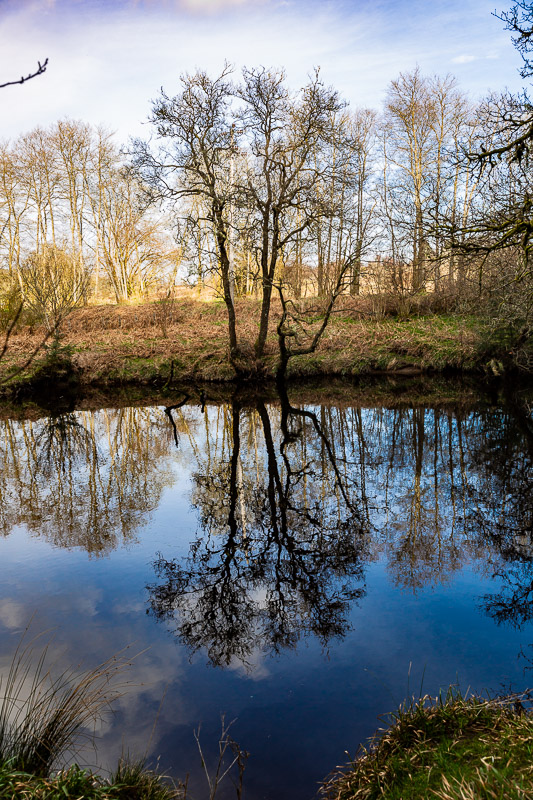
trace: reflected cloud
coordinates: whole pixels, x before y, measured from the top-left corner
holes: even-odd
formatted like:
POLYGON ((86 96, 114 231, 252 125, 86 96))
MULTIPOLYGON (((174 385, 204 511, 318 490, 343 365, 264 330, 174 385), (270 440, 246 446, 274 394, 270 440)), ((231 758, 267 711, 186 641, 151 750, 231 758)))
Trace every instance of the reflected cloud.
MULTIPOLYGON (((192 729, 202 723, 205 740, 216 745, 220 711, 239 717, 235 738, 253 754, 268 753, 278 764, 297 739, 312 762, 324 748, 319 738, 308 747, 305 734, 333 709, 323 738, 340 732, 340 748, 367 729, 353 728, 354 718, 374 719, 385 703, 383 686, 394 686, 399 700, 411 656, 429 661, 433 686, 455 674, 457 662, 485 685, 509 665, 509 630, 496 637, 493 621, 509 628, 524 626, 523 656, 528 656, 527 635, 533 616, 533 414, 525 399, 492 406, 486 398, 477 405, 469 391, 432 409, 416 403, 388 408, 355 403, 350 389, 339 404, 298 400, 284 392, 277 398, 232 396, 228 402, 174 404, 170 417, 163 408, 83 411, 71 417, 0 422, 0 514, 6 557, 4 596, 0 604, 1 672, 5 673, 21 631, 37 607, 39 630, 52 630, 51 656, 58 671, 80 663, 82 670, 99 663, 124 646, 139 654, 128 671, 126 692, 97 728, 100 766, 113 768, 125 747, 133 755, 161 756, 161 766, 183 777, 197 759, 192 729), (302 727, 287 725, 277 751, 270 746, 293 711, 302 727), (478 643, 494 645, 487 667, 479 662, 478 643), (385 680, 378 692, 368 685, 378 677, 385 680), (225 666, 225 670, 204 669, 204 663, 225 666), (358 679, 367 666, 375 677, 358 679), (10 533, 20 524, 28 535, 10 533), (481 612, 471 606, 475 592, 481 612), (139 532, 153 514, 154 524, 139 532), (98 508, 86 514, 94 498, 98 508), (264 731, 274 733, 265 745, 264 731)), ((96 755, 87 747, 82 762, 93 765, 96 755)), ((250 775, 262 759, 250 760, 250 775)))
MULTIPOLYGON (((158 751, 167 733, 175 727, 178 717, 182 724, 190 726, 199 723, 186 697, 181 698, 180 679, 184 666, 183 657, 171 642, 159 644, 157 649, 138 645, 139 630, 132 617, 129 622, 121 621, 119 638, 113 616, 108 618, 105 625, 92 626, 86 619, 82 630, 72 626, 72 622, 78 618, 75 614, 70 620, 71 625, 60 629, 48 628, 46 619, 41 613, 34 616, 23 639, 21 633, 28 625, 27 607, 7 600, 1 607, 12 614, 11 621, 22 623, 21 630, 2 639, 2 654, 0 658, 0 680, 8 675, 17 645, 29 646, 35 667, 42 653, 47 649, 46 666, 53 678, 70 672, 77 673, 91 669, 109 659, 111 654, 131 660, 129 665, 112 681, 111 688, 116 687, 119 693, 110 706, 108 711, 95 721, 68 760, 90 764, 94 763, 95 753, 91 737, 96 736, 99 755, 99 767, 104 771, 114 769, 126 750, 134 758, 141 758, 158 751), (165 696, 172 698, 170 706, 161 704, 165 696), (120 642, 126 642, 122 650, 120 642)), ((28 694, 32 676, 31 670, 28 679, 28 694)))
POLYGON ((27 610, 26 606, 22 603, 9 598, 3 598, 0 602, 0 624, 5 628, 12 631, 22 631, 28 623, 27 610))

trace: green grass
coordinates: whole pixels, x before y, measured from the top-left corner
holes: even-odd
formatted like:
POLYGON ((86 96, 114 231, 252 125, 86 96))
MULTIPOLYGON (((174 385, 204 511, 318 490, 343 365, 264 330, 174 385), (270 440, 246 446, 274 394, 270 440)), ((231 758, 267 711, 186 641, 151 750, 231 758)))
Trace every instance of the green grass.
MULTIPOLYGON (((292 378, 327 376, 366 376, 375 374, 461 372, 492 376, 518 368, 533 373, 533 346, 523 344, 515 354, 509 335, 503 336, 485 321, 470 314, 414 315, 410 317, 352 318, 343 311, 333 317, 315 353, 291 358, 286 375, 292 378)), ((81 310, 74 315, 72 327, 64 332, 63 340, 72 351, 73 368, 69 377, 73 391, 87 391, 88 387, 117 386, 139 383, 162 385, 168 380, 162 365, 174 360, 173 382, 196 380, 219 382, 235 381, 235 372, 229 361, 225 311, 220 303, 188 303, 179 320, 174 320, 165 338, 151 323, 151 305, 138 306, 138 318, 129 314, 124 327, 108 326, 111 317, 116 321, 117 314, 98 308, 81 310)), ((39 354, 29 369, 13 378, 9 372, 22 363, 34 341, 21 329, 20 340, 13 336, 13 352, 8 352, 0 364, 0 396, 22 398, 40 390, 40 384, 49 380, 47 361, 39 354)), ((253 356, 250 361, 250 373, 254 379, 275 377, 279 359, 275 308, 261 370, 254 374, 256 365, 253 356)), ((257 303, 240 303, 239 341, 244 353, 251 354, 257 333, 257 303)))
POLYGON ((329 800, 412 800, 422 798, 441 800, 522 800, 533 797, 533 719, 515 698, 489 700, 473 697, 466 699, 453 691, 443 698, 423 698, 391 715, 388 728, 373 740, 354 761, 331 776, 322 787, 322 795, 329 800))
POLYGON ((104 779, 75 765, 66 770, 62 770, 49 777, 39 777, 27 772, 13 769, 9 763, 0 764, 0 799, 26 798, 36 800, 175 800, 185 797, 184 788, 167 783, 164 778, 144 768, 142 764, 128 765, 122 762, 116 774, 109 780, 104 779))

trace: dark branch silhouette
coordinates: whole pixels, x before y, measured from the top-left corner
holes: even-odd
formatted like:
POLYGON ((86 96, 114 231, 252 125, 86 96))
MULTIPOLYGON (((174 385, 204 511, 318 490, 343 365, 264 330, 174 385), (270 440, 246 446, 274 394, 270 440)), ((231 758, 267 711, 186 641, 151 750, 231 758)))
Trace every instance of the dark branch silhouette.
POLYGON ((31 73, 24 77, 24 76, 17 80, 9 81, 0 85, 0 89, 4 88, 8 86, 17 85, 22 84, 44 73, 46 70, 48 63, 48 59, 47 57, 43 63, 38 62, 38 68, 35 72, 31 73))
POLYGON ((190 398, 189 394, 185 394, 184 398, 179 403, 166 407, 164 411, 171 423, 173 431, 173 435, 176 448, 179 448, 179 437, 177 428, 174 419, 172 415, 172 411, 180 408, 186 404, 190 398))
MULTIPOLYGON (((348 613, 350 606, 365 594, 364 575, 367 542, 365 522, 350 498, 349 489, 337 466, 335 455, 314 413, 290 405, 286 392, 280 393, 280 426, 275 425, 264 402, 257 400, 254 410, 264 441, 264 481, 258 482, 240 462, 246 451, 242 427, 247 412, 235 398, 231 404, 230 455, 196 476, 195 502, 201 513, 201 530, 186 559, 166 559, 160 554, 154 566, 158 582, 149 586, 151 611, 157 619, 170 621, 177 636, 194 652, 204 646, 212 665, 228 665, 235 659, 249 666, 254 650, 276 653, 287 647, 294 647, 301 636, 315 635, 325 648, 330 640, 344 636, 349 626, 348 613), (340 490, 338 506, 335 491, 329 493, 334 500, 331 504, 312 489, 313 463, 318 456, 332 469, 334 485, 340 490), (301 462, 299 444, 307 434, 309 454, 301 462)), ((318 468, 318 481, 323 470, 318 468)))

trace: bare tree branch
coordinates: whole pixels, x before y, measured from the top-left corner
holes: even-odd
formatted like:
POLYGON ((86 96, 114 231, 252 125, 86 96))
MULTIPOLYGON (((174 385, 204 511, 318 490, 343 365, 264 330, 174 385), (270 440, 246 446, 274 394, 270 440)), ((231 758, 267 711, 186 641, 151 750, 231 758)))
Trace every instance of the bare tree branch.
POLYGON ((48 59, 47 57, 43 63, 38 61, 38 68, 35 72, 28 74, 28 75, 17 80, 7 82, 0 85, 0 89, 4 88, 8 86, 22 84, 44 73, 46 70, 48 63, 48 59))

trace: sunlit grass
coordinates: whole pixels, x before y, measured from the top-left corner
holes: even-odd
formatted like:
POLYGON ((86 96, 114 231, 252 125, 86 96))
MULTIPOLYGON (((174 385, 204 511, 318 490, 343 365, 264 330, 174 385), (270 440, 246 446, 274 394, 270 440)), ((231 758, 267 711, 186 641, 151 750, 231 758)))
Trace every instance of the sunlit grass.
POLYGON ((62 770, 48 777, 42 777, 12 768, 9 763, 0 765, 0 800, 13 800, 17 798, 26 798, 34 800, 100 800, 185 800, 186 795, 183 787, 169 784, 159 775, 145 769, 142 762, 132 765, 121 764, 115 775, 109 781, 75 765, 66 770, 62 770))
POLYGON ((330 776, 322 788, 322 795, 329 800, 413 800, 417 798, 434 798, 440 800, 520 800, 533 797, 533 719, 523 708, 519 698, 491 700, 474 697, 464 698, 453 691, 435 700, 427 696, 402 708, 390 716, 390 726, 372 741, 368 749, 363 749, 359 757, 330 776))
MULTIPOLYGON (((63 341, 71 348, 78 378, 85 385, 96 383, 121 384, 137 382, 164 383, 168 377, 168 363, 175 361, 174 380, 230 380, 235 377, 228 358, 227 315, 223 302, 196 300, 192 295, 176 299, 162 325, 157 304, 90 307, 76 310, 68 319, 63 330, 63 341)), ((414 315, 409 318, 374 315, 364 298, 344 298, 330 322, 316 353, 291 359, 288 373, 294 377, 329 375, 349 376, 385 372, 391 373, 412 368, 426 371, 482 369, 486 361, 479 323, 472 318, 453 313, 414 315)), ((259 306, 254 298, 238 298, 237 303, 238 335, 244 353, 252 353, 259 320, 259 306)), ((13 335, 9 352, 3 360, 0 376, 17 366, 37 340, 39 333, 22 326, 13 335)), ((279 356, 276 329, 280 308, 275 301, 272 308, 272 321, 263 364, 265 375, 274 376, 279 356)), ((18 383, 32 379, 26 373, 18 383)), ((319 307, 316 319, 322 318, 319 307)))

